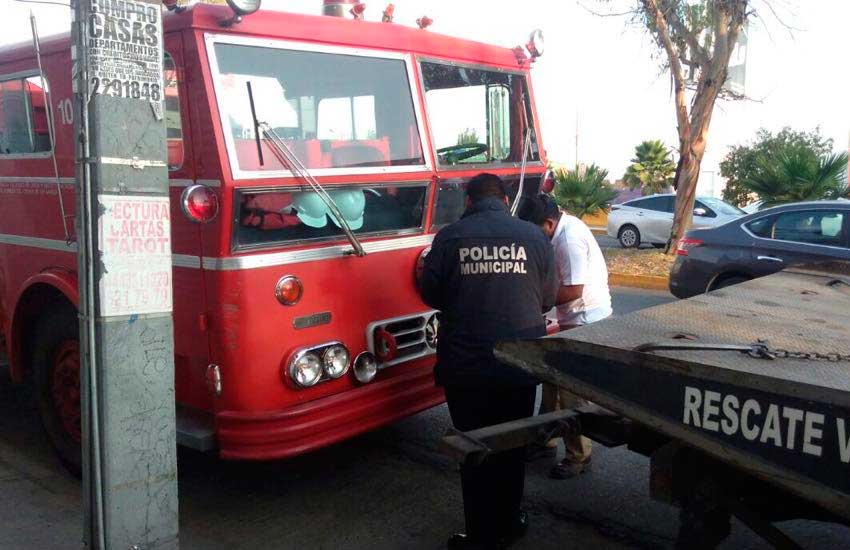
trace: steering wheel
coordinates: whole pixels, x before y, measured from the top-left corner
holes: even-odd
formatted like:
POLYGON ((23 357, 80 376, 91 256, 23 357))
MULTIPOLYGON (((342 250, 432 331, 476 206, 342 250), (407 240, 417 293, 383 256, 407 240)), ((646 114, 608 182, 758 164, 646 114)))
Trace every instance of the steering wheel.
POLYGON ((488 145, 479 143, 470 143, 468 144, 460 144, 437 149, 438 155, 443 162, 447 164, 453 165, 459 162, 488 152, 488 145))

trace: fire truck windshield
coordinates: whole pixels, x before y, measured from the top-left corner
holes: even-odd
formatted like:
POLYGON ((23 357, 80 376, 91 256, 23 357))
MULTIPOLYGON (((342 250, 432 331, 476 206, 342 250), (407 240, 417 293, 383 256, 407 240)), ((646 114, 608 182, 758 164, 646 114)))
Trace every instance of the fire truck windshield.
MULTIPOLYGON (((532 119, 525 77, 521 74, 435 62, 422 62, 421 67, 429 118, 440 165, 522 163, 524 139, 532 119)), ((540 160, 536 139, 532 131, 532 145, 527 161, 532 162, 540 160)))
MULTIPOLYGON (((235 248, 240 249, 318 241, 338 240, 345 236, 334 216, 330 214, 324 202, 308 187, 294 187, 259 190, 237 190, 237 203, 239 207, 238 222, 235 233, 235 248)), ((411 184, 329 187, 327 191, 354 233, 361 236, 396 235, 417 232, 423 227, 428 185, 423 182, 411 184)))
POLYGON ((265 144, 262 166, 254 139, 254 128, 246 86, 251 81, 258 119, 269 124, 308 169, 402 167, 421 166, 425 164, 405 60, 401 58, 332 53, 216 42, 213 59, 217 65, 216 94, 235 174, 261 171, 274 172, 286 169, 265 144))

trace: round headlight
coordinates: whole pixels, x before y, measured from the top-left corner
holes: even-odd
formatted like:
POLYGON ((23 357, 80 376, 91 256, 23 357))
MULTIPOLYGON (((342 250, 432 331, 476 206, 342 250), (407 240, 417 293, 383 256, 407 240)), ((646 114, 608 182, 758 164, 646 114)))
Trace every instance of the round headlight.
POLYGON ((533 60, 543 55, 544 51, 544 40, 542 30, 536 28, 530 35, 526 47, 533 60))
POLYGON ((323 371, 322 366, 322 362, 317 354, 310 352, 297 354, 290 363, 289 372, 291 379, 298 385, 304 387, 310 387, 319 382, 323 371))
POLYGON ((236 14, 240 16, 248 15, 255 12, 260 8, 261 0, 226 0, 227 4, 234 12, 236 14))
POLYGON ((368 383, 376 376, 378 363, 376 358, 371 352, 363 352, 356 357, 354 364, 354 373, 357 380, 362 383, 368 383))
POLYGON ((335 379, 341 377, 348 370, 350 362, 350 356, 348 350, 342 344, 336 344, 327 348, 323 353, 322 360, 324 370, 328 377, 335 379))

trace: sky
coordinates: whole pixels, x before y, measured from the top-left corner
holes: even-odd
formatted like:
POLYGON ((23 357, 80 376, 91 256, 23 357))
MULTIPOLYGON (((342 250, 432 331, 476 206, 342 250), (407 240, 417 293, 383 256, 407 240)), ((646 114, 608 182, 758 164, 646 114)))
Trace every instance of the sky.
MULTIPOLYGON (((525 43, 531 30, 541 28, 546 40, 545 52, 535 65, 532 76, 544 142, 550 160, 570 165, 593 162, 609 170, 611 180, 620 178, 633 157, 635 145, 646 139, 661 139, 669 146, 677 145, 676 124, 669 77, 660 67, 657 48, 645 32, 622 16, 601 17, 590 11, 609 12, 633 5, 637 0, 522 0, 395 0, 396 23, 414 25, 417 18, 427 14, 435 21, 430 31, 511 47, 525 43)), ((801 131, 820 127, 823 134, 833 139, 836 150, 847 150, 850 139, 850 74, 844 54, 850 19, 850 0, 751 0, 757 15, 748 32, 746 93, 752 100, 718 103, 712 121, 699 193, 718 195, 723 185, 718 165, 730 146, 750 141, 760 127, 776 131, 786 125, 801 131)), ((29 10, 36 14, 41 35, 67 31, 71 22, 68 7, 25 3, 14 0, 0 0, 4 16, 0 20, 0 46, 29 39, 29 10)), ((305 13, 320 13, 322 0, 263 0, 263 8, 305 13)), ((386 2, 367 1, 366 19, 379 20, 386 2)))

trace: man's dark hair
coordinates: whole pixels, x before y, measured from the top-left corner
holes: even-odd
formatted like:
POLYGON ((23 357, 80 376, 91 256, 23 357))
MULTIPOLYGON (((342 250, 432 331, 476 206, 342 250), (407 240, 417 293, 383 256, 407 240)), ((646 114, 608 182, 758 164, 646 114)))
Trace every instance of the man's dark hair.
POLYGON ((496 198, 503 201, 507 194, 506 186, 503 181, 499 176, 488 173, 481 173, 474 177, 468 182, 466 193, 473 204, 485 198, 496 198))
POLYGON ((526 199, 519 211, 518 216, 521 219, 532 223, 539 226, 547 219, 556 221, 560 219, 561 214, 558 206, 554 199, 548 194, 541 193, 533 197, 526 199))

